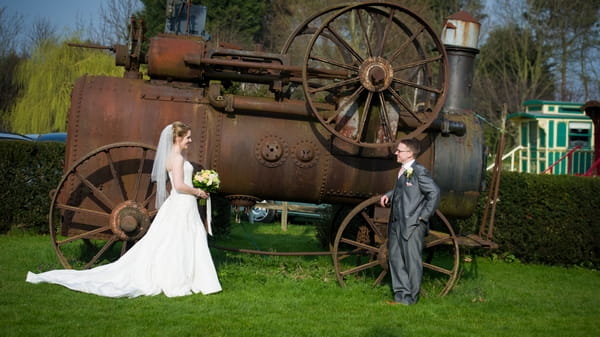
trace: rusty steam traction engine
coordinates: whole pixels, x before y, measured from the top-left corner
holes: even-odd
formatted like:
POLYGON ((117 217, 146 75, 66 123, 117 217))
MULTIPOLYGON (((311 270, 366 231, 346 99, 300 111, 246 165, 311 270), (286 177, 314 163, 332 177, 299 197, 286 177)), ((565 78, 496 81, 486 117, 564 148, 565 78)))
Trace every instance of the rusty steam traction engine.
POLYGON ((150 39, 148 51, 142 54, 143 26, 132 19, 129 44, 112 46, 117 64, 126 67, 125 77, 84 76, 75 83, 69 112, 64 175, 54 193, 50 211, 50 230, 57 255, 66 268, 72 267, 72 258, 82 241, 94 252, 85 259, 89 268, 120 242, 122 253, 145 234, 154 214, 155 185, 149 180, 156 143, 162 127, 178 119, 192 126, 194 141, 190 146, 189 159, 198 166, 218 170, 222 183, 219 193, 234 205, 250 206, 259 199, 284 200, 347 205, 354 208, 342 219, 330 252, 339 282, 358 273, 369 272, 378 284, 387 272, 387 222, 389 209, 378 208, 379 195, 391 188, 399 167, 393 154, 397 140, 413 136, 420 140, 424 151, 417 160, 430 169, 442 191, 442 200, 426 243, 424 287, 432 279, 433 291, 445 295, 456 281, 459 263, 459 241, 446 217, 463 217, 471 215, 481 188, 484 171, 483 129, 471 110, 470 90, 479 24, 463 11, 449 18, 443 30, 444 45, 433 29, 420 17, 393 2, 373 1, 336 5, 310 17, 292 33, 279 54, 220 47, 208 48, 203 27, 207 8, 182 2, 169 8, 166 33, 150 39), (272 97, 256 97, 224 94, 222 84, 233 82, 267 85, 272 97), (139 64, 147 64, 148 79, 142 79, 139 64))

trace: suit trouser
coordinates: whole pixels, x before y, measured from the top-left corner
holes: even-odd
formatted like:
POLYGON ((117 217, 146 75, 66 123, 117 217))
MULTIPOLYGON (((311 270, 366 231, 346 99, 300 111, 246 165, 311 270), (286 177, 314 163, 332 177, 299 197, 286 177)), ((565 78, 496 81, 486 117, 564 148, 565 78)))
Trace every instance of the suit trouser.
POLYGON ((390 224, 388 236, 389 262, 390 272, 395 301, 410 304, 415 303, 418 299, 422 278, 423 271, 422 252, 426 230, 426 227, 422 225, 416 227, 407 240, 402 236, 400 225, 396 224, 390 224))

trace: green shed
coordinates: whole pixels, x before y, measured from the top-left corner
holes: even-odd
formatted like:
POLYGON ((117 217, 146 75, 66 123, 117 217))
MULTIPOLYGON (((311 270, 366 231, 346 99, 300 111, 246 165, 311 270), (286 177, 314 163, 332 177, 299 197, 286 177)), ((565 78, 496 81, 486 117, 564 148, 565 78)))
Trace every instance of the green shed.
POLYGON ((524 112, 518 112, 507 115, 507 120, 511 121, 518 129, 518 146, 511 151, 513 158, 511 169, 521 172, 538 173, 567 174, 584 174, 591 166, 593 162, 594 136, 594 124, 582 109, 583 103, 537 100, 528 100, 523 103, 524 112))

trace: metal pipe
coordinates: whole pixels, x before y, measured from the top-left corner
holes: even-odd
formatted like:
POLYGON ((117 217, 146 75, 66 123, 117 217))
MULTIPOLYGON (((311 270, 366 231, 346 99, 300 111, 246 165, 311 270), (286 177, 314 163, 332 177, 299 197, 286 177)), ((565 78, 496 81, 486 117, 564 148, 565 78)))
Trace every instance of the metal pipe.
MULTIPOLYGON (((210 103, 213 107, 221 109, 229 113, 240 113, 257 115, 262 114, 267 114, 273 117, 280 116, 285 119, 290 116, 299 117, 309 120, 316 121, 317 119, 312 112, 307 106, 305 101, 297 100, 287 100, 279 101, 269 98, 248 97, 244 96, 227 94, 221 96, 219 84, 211 84, 207 97, 210 103)), ((466 130, 466 126, 464 122, 438 118, 432 122, 427 130, 441 132, 447 134, 454 134, 461 136, 465 134, 466 130)), ((316 106, 323 111, 335 113, 335 106, 329 104, 321 103, 316 106)), ((418 126, 415 120, 414 125, 407 125, 408 128, 414 128, 418 126)), ((324 118, 330 118, 325 112, 324 118)))

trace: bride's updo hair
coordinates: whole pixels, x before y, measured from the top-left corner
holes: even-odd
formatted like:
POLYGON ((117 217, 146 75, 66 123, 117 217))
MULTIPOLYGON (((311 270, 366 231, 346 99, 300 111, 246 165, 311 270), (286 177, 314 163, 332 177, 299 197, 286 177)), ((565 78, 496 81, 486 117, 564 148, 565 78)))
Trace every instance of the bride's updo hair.
POLYGON ((178 121, 176 121, 172 123, 173 131, 173 143, 175 143, 177 137, 184 137, 191 128, 187 125, 185 123, 178 121))

